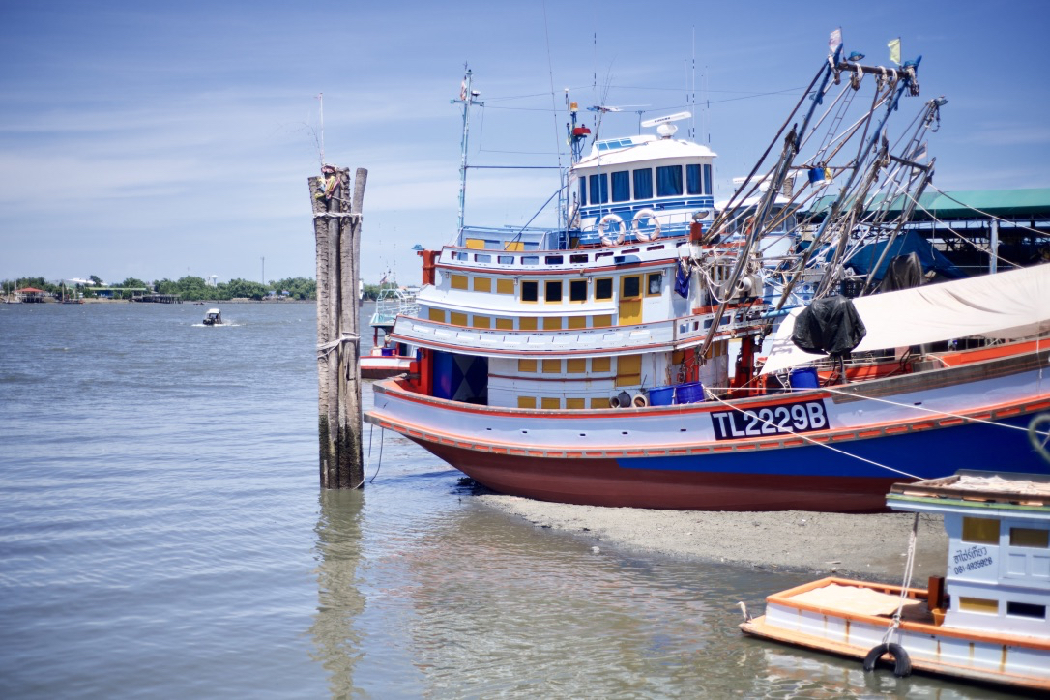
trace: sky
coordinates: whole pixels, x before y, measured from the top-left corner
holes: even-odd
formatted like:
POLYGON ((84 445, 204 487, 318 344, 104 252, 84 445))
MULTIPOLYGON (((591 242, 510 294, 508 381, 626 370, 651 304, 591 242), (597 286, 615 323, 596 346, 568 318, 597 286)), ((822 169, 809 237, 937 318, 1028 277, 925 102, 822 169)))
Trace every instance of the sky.
POLYGON ((730 196, 732 178, 748 173, 827 56, 829 32, 841 26, 845 50, 866 53, 865 63, 889 65, 887 42, 900 37, 902 59, 922 58, 918 75, 922 95, 901 106, 916 112, 921 102, 943 95, 942 124, 928 146, 938 162, 934 182, 941 190, 1050 188, 1050 44, 1045 37, 1050 5, 1042 0, 981 1, 885 0, 877 3, 683 2, 666 4, 604 0, 600 3, 530 2, 351 2, 54 0, 45 4, 0 0, 0 280, 32 275, 54 280, 95 275, 110 283, 188 276, 273 280, 316 275, 308 185, 323 160, 349 169, 366 168, 361 273, 368 284, 391 272, 400 284, 419 284, 421 274, 415 244, 432 249, 451 242, 457 226, 462 112, 455 99, 468 64, 481 102, 470 111, 469 164, 549 167, 469 170, 464 221, 469 225, 553 224, 554 212, 541 206, 558 188, 557 166, 567 166, 565 89, 581 108, 581 121, 597 126, 585 106, 605 104, 624 108, 601 118, 603 136, 638 133, 638 121, 685 110, 695 117, 679 124, 717 152, 715 198, 730 196))

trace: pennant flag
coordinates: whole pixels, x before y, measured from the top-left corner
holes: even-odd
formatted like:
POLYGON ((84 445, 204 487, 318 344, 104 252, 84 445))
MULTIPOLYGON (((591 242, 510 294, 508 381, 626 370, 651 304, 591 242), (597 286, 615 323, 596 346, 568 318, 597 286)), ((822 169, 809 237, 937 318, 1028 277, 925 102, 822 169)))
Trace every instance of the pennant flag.
POLYGON ((894 64, 900 65, 900 38, 897 38, 887 43, 890 50, 890 59, 894 64))
POLYGON ((463 102, 466 98, 467 86, 465 77, 461 84, 459 95, 459 100, 463 102))
POLYGON ((841 28, 837 28, 831 32, 829 40, 829 51, 833 55, 837 48, 842 45, 841 28))
POLYGON ((917 162, 926 159, 928 155, 928 142, 924 142, 916 147, 915 151, 909 156, 909 159, 917 162))

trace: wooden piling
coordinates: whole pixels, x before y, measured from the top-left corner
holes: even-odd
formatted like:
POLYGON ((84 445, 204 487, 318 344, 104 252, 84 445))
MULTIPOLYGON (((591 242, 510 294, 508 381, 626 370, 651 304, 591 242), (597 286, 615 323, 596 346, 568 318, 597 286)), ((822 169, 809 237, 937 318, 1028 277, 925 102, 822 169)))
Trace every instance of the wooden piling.
POLYGON ((323 488, 359 488, 364 482, 363 467, 360 376, 359 267, 363 201, 367 170, 358 168, 351 200, 348 170, 327 166, 321 177, 309 178, 308 182, 314 218, 317 294, 318 424, 320 483, 323 488))

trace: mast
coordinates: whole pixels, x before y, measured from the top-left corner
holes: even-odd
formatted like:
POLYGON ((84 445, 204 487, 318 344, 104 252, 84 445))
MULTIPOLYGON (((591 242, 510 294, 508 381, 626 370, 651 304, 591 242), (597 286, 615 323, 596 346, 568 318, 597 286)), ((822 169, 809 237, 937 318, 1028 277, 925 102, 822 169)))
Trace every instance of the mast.
POLYGON ((459 203, 457 232, 462 233, 464 221, 465 198, 467 163, 467 154, 470 106, 475 103, 475 99, 480 93, 472 89, 472 71, 465 67, 466 71, 460 89, 459 99, 451 101, 454 103, 459 101, 462 105, 462 113, 463 125, 461 141, 461 157, 459 203))

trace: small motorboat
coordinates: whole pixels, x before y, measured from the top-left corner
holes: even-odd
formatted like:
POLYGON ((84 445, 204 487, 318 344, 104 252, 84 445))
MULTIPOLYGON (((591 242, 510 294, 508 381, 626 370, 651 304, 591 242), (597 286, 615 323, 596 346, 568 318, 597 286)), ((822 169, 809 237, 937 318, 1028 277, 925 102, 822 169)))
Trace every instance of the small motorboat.
POLYGON ((220 311, 218 308, 210 308, 207 312, 203 320, 203 325, 209 326, 222 325, 222 321, 220 311))

